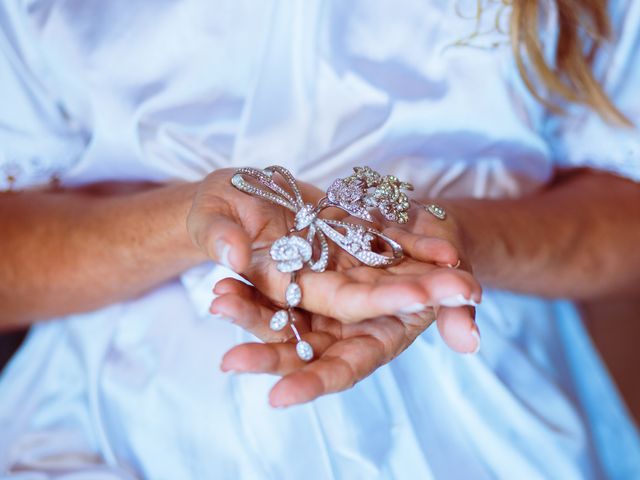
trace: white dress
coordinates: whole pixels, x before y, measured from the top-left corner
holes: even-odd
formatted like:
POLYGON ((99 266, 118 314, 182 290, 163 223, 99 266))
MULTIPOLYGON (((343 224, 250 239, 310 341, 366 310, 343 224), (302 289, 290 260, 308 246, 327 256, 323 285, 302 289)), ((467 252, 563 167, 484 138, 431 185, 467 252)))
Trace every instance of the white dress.
MULTIPOLYGON (((418 0, 3 0, 0 4, 0 181, 6 190, 43 186, 54 175, 69 187, 102 180, 197 180, 216 167, 284 164, 300 178, 320 186, 362 164, 411 180, 423 196, 518 197, 546 185, 557 166, 592 166, 640 181, 640 138, 637 130, 615 130, 581 107, 565 118, 549 114, 526 90, 516 70, 507 38, 493 27, 501 2, 490 2, 479 26, 472 18, 476 1, 418 0), (454 46, 477 29, 480 34, 454 46)), ((450 352, 432 328, 421 335, 405 353, 348 391, 285 410, 270 409, 266 394, 277 378, 267 375, 232 375, 219 372, 220 357, 232 346, 253 337, 207 312, 213 283, 230 272, 206 263, 138 299, 37 325, 0 378, 0 471, 9 479, 409 479, 525 479, 640 478, 640 441, 635 428, 570 302, 548 300, 488 290, 477 314, 483 340, 481 353, 471 357, 450 352)), ((597 65, 610 93, 627 114, 640 122, 640 1, 615 0, 610 8, 621 35, 597 65)), ((545 26, 545 37, 552 38, 554 28, 545 26)))

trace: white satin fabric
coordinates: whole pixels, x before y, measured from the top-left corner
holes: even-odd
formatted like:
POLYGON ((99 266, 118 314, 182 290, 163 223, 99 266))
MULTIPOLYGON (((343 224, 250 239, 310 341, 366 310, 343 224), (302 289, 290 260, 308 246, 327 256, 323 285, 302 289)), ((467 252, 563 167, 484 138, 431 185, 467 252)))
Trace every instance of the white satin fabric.
MULTIPOLYGON (((3 0, 0 7, 0 179, 6 189, 43 186, 53 174, 68 186, 104 180, 195 181, 218 167, 284 164, 299 178, 324 186, 362 163, 411 181, 424 196, 518 197, 544 186, 557 166, 591 166, 640 180, 640 141, 637 130, 616 130, 580 108, 565 119, 548 114, 527 92, 518 76, 505 36, 492 30, 499 2, 490 3, 477 37, 467 47, 452 44, 474 32, 474 0, 264 0, 3 0)), ((266 396, 276 377, 222 374, 218 368, 221 357, 232 345, 252 338, 233 325, 207 313, 213 283, 231 272, 208 263, 136 300, 38 325, 0 378, 0 467, 9 479, 258 479, 341 479, 640 478, 640 440, 571 303, 488 290, 478 311, 483 350, 475 357, 450 353, 433 329, 424 333, 406 352, 350 390, 282 411, 269 408, 266 396)), ((640 101, 632 86, 640 83, 640 3, 612 1, 615 24, 623 33, 599 65, 609 91, 629 116, 640 121, 640 101)))

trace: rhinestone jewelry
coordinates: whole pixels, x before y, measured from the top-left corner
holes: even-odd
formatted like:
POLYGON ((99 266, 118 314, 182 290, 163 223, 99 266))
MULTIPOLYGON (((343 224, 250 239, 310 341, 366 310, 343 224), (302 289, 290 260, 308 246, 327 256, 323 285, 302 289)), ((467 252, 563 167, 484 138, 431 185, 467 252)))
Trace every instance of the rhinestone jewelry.
POLYGON ((296 347, 296 351, 298 355, 302 360, 306 361, 310 361, 313 357, 314 353, 312 348, 310 344, 303 340, 297 343, 296 347))
POLYGON ((390 175, 383 177, 377 172, 366 166, 364 167, 355 167, 352 175, 344 179, 336 179, 327 191, 327 200, 329 205, 342 209, 354 216, 372 222, 373 219, 368 211, 371 208, 377 208, 386 220, 405 224, 408 220, 408 212, 410 205, 408 196, 400 190, 413 190, 413 186, 408 183, 399 181, 395 176, 390 175))
POLYGON ((292 281, 287 287, 285 294, 285 298, 288 306, 292 308, 297 307, 300 303, 302 298, 302 294, 300 286, 296 283, 292 281))
POLYGON ((292 236, 283 237, 274 242, 270 251, 271 258, 277 262, 277 269, 283 273, 291 273, 302 269, 305 263, 311 259, 312 251, 311 245, 304 239, 300 237, 291 235, 292 236))
POLYGON ((441 220, 445 220, 446 218, 446 214, 445 210, 441 207, 435 204, 430 204, 426 206, 425 207, 426 210, 437 218, 441 220))
POLYGON ((287 310, 278 310, 272 317, 270 321, 270 328, 275 331, 279 331, 283 329, 287 324, 289 320, 289 314, 287 310))
POLYGON ((239 168, 231 178, 231 185, 248 194, 257 196, 292 211, 295 215, 294 226, 290 232, 273 243, 270 250, 270 256, 276 263, 278 271, 291 274, 291 280, 285 291, 286 309, 277 311, 270 320, 270 329, 280 331, 288 324, 297 338, 296 353, 304 361, 311 361, 314 355, 312 346, 301 338, 295 324, 294 310, 302 301, 303 292, 296 280, 297 272, 303 269, 306 263, 312 271, 324 272, 329 262, 328 239, 366 265, 374 267, 386 267, 400 262, 404 254, 399 244, 374 228, 318 217, 325 208, 336 207, 354 216, 370 222, 374 220, 369 210, 377 208, 385 219, 401 223, 408 222, 409 199, 402 190, 413 190, 412 186, 390 175, 384 177, 369 167, 355 167, 352 176, 334 181, 327 191, 326 196, 315 205, 305 203, 293 175, 285 168, 273 165, 263 170, 252 168, 239 168), (373 252, 372 242, 377 238, 391 247, 391 255, 373 252), (274 174, 279 174, 287 185, 286 189, 273 180, 274 174), (314 247, 320 247, 319 255, 314 260, 314 247), (306 238, 295 234, 307 230, 306 238), (255 182, 249 182, 245 177, 251 178, 255 182))

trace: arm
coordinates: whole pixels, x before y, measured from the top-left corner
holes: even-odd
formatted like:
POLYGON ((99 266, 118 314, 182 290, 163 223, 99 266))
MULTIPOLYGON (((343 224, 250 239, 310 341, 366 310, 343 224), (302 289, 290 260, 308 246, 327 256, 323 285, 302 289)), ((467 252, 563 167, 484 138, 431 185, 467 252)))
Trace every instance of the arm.
MULTIPOLYGON (((214 172, 200 183, 161 187, 133 194, 102 197, 82 192, 4 194, 0 198, 0 300, 0 328, 23 326, 39 320, 77 312, 88 311, 138 295, 175 276, 189 267, 207 259, 218 259, 244 274, 271 299, 282 299, 289 277, 278 272, 269 256, 269 246, 289 230, 289 220, 281 208, 237 190, 229 183, 233 169, 222 169, 214 172)), ((298 281, 306 292, 300 307, 323 314, 340 311, 353 321, 390 313, 460 295, 479 300, 481 293, 476 280, 466 273, 430 266, 411 259, 387 270, 354 266, 348 253, 340 251, 336 256, 338 271, 321 273, 303 272, 298 281)), ((443 259, 451 263, 456 252, 449 246, 441 247, 443 259)))
POLYGON ((104 196, 83 192, 32 192, 0 194, 0 329, 25 326, 35 321, 93 309, 138 295, 205 259, 204 255, 192 243, 184 226, 197 184, 183 184, 173 186, 159 187, 136 193, 104 196))
MULTIPOLYGON (((475 274, 484 285, 514 291, 548 297, 562 297, 578 300, 595 297, 632 295, 640 293, 640 185, 609 174, 585 170, 574 170, 562 175, 547 189, 519 199, 489 200, 462 199, 441 202, 457 226, 456 241, 466 253, 475 274)), ((422 214, 416 228, 424 233, 432 234, 434 228, 444 228, 422 214)), ((443 236, 451 236, 451 231, 443 236)))

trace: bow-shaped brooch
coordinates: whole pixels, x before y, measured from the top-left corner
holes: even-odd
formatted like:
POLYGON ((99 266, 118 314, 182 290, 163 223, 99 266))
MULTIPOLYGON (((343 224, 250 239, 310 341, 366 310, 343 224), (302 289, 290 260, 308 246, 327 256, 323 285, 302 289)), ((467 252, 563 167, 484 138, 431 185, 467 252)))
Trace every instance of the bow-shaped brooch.
POLYGON ((285 292, 287 309, 276 312, 271 319, 270 328, 278 332, 289 324, 297 340, 296 351, 301 360, 310 361, 314 354, 311 345, 302 339, 295 325, 294 310, 302 301, 302 291, 296 280, 296 274, 307 264, 312 271, 321 272, 326 270, 329 260, 329 247, 327 238, 364 264, 373 267, 386 267, 400 262, 403 257, 401 245, 372 227, 319 217, 323 210, 330 207, 338 208, 353 216, 369 222, 375 221, 368 210, 377 208, 385 219, 400 223, 408 222, 409 199, 402 190, 413 190, 411 184, 399 181, 395 176, 383 176, 368 167, 355 167, 352 176, 336 180, 328 189, 324 198, 314 205, 305 202, 291 172, 280 166, 271 166, 263 170, 252 168, 239 168, 230 180, 233 186, 248 194, 257 196, 288 209, 295 214, 294 225, 288 234, 275 241, 269 251, 280 272, 291 273, 291 280, 285 292), (391 248, 390 254, 378 253, 373 250, 372 243, 377 238, 391 248), (279 174, 285 187, 275 181, 274 175, 279 174), (297 234, 307 229, 306 238, 297 234), (314 255, 315 246, 319 246, 319 254, 314 255), (249 177, 256 181, 250 183, 245 177, 249 177))

